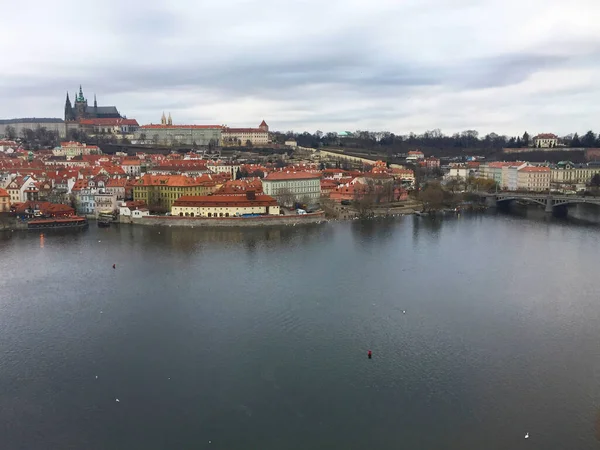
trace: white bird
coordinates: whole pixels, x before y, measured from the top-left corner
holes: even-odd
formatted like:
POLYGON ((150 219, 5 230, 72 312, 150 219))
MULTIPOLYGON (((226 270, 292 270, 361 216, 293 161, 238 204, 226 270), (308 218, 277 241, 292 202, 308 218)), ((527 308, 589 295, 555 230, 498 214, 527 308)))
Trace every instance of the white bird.
POLYGON ((100 311, 101 315, 103 312, 104 311, 100 311))
POLYGON ((525 436, 525 439, 528 439, 529 437, 529 433, 527 432, 525 436))
POLYGON ((406 312, 407 311, 403 310, 403 314, 406 314, 406 312))
POLYGON ((95 378, 98 379, 98 376, 96 374, 95 378))
POLYGON ((100 240, 97 242, 101 243, 101 240, 100 240))
POLYGON ((116 402, 120 402, 121 401, 117 398, 116 397, 116 402))

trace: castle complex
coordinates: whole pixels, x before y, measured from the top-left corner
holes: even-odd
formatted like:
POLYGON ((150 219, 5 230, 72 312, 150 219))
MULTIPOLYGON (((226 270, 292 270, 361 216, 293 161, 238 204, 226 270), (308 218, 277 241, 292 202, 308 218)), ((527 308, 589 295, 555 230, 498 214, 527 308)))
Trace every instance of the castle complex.
POLYGON ((67 93, 65 105, 64 116, 65 122, 76 122, 82 119, 118 119, 122 117, 115 106, 98 106, 96 98, 94 94, 94 102, 93 106, 89 106, 86 98, 84 97, 81 85, 80 84, 79 92, 75 97, 74 103, 72 106, 68 93, 67 93))

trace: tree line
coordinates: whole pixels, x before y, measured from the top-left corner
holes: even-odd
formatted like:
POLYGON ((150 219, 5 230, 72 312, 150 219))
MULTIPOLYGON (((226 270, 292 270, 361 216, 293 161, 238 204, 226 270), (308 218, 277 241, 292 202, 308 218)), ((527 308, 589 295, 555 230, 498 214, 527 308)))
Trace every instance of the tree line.
MULTIPOLYGON (((283 144, 286 140, 295 140, 299 146, 316 148, 323 147, 340 147, 374 149, 394 149, 403 150, 409 148, 460 149, 458 150, 473 149, 493 151, 505 148, 518 148, 535 147, 534 137, 527 132, 519 136, 509 136, 492 133, 481 135, 475 130, 468 130, 450 135, 446 135, 439 129, 433 129, 420 134, 411 133, 407 135, 399 135, 387 131, 375 132, 359 130, 353 133, 348 137, 341 136, 335 132, 329 132, 325 133, 319 130, 312 134, 308 132, 298 133, 291 131, 273 133, 273 140, 277 143, 283 144)), ((576 133, 565 136, 559 139, 559 146, 575 148, 591 148, 600 147, 600 136, 591 130, 581 137, 576 133)))

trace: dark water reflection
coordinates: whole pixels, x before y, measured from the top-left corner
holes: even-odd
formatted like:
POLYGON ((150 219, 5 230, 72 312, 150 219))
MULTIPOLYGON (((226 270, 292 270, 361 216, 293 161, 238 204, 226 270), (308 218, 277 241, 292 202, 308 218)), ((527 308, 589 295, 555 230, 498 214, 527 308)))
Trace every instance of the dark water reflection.
POLYGON ((416 217, 257 230, 152 228, 123 226, 77 233, 0 235, 0 336, 3 352, 0 369, 0 449, 166 449, 305 449, 309 448, 380 449, 598 449, 598 412, 600 405, 600 306, 597 295, 598 228, 549 219, 531 220, 500 214, 436 218, 416 217), (366 359, 366 350, 373 349, 374 359, 366 359))

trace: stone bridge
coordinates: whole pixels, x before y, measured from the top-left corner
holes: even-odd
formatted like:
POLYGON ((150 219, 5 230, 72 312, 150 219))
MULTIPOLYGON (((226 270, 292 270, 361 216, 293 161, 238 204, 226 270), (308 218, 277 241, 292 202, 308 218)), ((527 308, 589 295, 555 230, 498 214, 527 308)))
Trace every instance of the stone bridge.
POLYGON ((518 200, 539 204, 544 206, 546 212, 552 213, 556 207, 572 204, 590 204, 600 206, 600 197, 586 197, 574 195, 558 195, 543 193, 528 193, 506 192, 486 193, 488 192, 478 192, 477 194, 486 199, 486 204, 491 207, 495 206, 500 203, 518 200))

